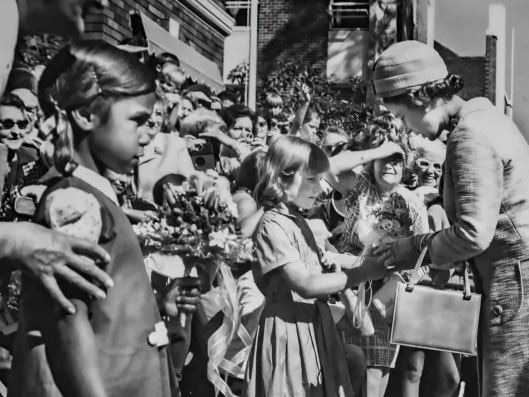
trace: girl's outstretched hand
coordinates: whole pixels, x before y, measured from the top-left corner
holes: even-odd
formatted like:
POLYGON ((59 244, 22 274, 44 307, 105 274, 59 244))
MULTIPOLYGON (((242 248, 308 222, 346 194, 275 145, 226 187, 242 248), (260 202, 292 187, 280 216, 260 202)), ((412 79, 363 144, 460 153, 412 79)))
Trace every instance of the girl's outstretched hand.
POLYGON ((75 306, 65 297, 58 284, 59 279, 66 281, 86 293, 100 299, 106 296, 105 291, 97 285, 101 284, 108 288, 113 287, 113 281, 100 267, 104 267, 110 260, 109 254, 102 248, 96 244, 85 240, 74 238, 30 222, 0 223, 0 239, 3 248, 0 253, 0 257, 34 277, 47 291, 60 307, 70 313, 75 313, 75 306))

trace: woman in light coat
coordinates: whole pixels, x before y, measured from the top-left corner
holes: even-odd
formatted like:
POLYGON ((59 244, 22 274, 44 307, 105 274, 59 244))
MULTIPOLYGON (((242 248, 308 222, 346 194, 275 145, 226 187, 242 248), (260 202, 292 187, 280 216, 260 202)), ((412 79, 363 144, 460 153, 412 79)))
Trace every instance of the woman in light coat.
POLYGON ((412 267, 422 248, 426 245, 431 262, 438 264, 469 260, 473 263, 477 289, 484 295, 480 328, 481 344, 479 349, 482 396, 526 396, 529 390, 529 335, 527 328, 529 321, 529 299, 523 296, 529 287, 529 185, 527 178, 529 167, 529 146, 515 124, 485 98, 476 98, 466 101, 456 95, 463 85, 460 77, 449 74, 442 59, 434 49, 416 41, 406 41, 392 45, 377 60, 374 71, 374 86, 376 94, 383 98, 385 106, 397 116, 402 117, 409 128, 432 140, 437 138, 445 131, 449 131, 444 172, 443 201, 451 226, 437 233, 413 236, 379 248, 374 253, 392 270, 412 267))

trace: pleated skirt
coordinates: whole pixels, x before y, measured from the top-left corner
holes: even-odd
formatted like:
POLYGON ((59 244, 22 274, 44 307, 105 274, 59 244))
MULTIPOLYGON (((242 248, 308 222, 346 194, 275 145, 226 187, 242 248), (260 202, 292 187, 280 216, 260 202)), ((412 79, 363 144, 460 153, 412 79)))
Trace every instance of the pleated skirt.
POLYGON ((317 397, 349 397, 354 395, 349 377, 342 344, 340 340, 330 312, 326 303, 318 301, 314 303, 291 302, 267 303, 264 307, 251 351, 245 377, 245 384, 243 396, 252 397, 302 397, 306 396, 317 397))

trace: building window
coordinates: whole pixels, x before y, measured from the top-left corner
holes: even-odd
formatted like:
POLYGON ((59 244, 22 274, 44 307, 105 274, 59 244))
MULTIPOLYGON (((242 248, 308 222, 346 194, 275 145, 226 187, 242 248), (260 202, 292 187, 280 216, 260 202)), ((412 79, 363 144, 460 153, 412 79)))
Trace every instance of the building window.
POLYGON ((242 27, 248 27, 250 24, 250 6, 251 0, 227 0, 226 3, 226 8, 231 15, 232 15, 235 20, 235 26, 242 27))
POLYGON ((180 24, 178 21, 172 18, 169 18, 169 31, 172 36, 178 39, 179 38, 180 24))
POLYGON ((329 10, 331 17, 331 29, 348 30, 369 30, 369 15, 370 7, 369 0, 359 1, 339 1, 331 0, 329 6, 329 10))

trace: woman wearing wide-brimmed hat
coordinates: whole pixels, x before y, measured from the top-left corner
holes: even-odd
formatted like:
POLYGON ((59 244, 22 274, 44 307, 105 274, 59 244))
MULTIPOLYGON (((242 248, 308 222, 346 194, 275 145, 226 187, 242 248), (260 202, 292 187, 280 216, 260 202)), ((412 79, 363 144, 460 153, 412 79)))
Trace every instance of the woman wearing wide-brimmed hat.
POLYGON ((461 78, 448 73, 445 63, 434 49, 417 41, 406 41, 392 45, 380 56, 375 65, 373 82, 376 93, 394 114, 403 118, 409 128, 432 140, 449 130, 443 185, 444 206, 451 223, 450 227, 437 233, 410 237, 379 248, 374 253, 391 268, 409 268, 413 265, 423 247, 427 247, 431 263, 442 264, 471 259, 475 267, 476 285, 483 294, 483 302, 480 334, 482 343, 480 347, 482 396, 526 396, 529 390, 529 332, 529 299, 523 296, 529 287, 529 185, 527 178, 529 167, 529 146, 515 124, 497 109, 485 98, 476 98, 466 101, 455 94, 464 86, 461 78))

